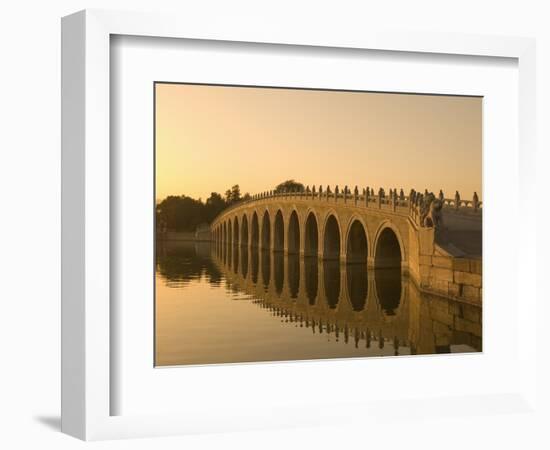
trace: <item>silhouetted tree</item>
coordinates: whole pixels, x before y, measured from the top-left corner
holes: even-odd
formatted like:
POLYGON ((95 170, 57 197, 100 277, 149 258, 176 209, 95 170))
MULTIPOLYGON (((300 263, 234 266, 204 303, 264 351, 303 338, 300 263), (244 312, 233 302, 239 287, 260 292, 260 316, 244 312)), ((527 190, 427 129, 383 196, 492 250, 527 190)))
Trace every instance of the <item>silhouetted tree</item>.
POLYGON ((231 200, 233 203, 239 201, 241 198, 240 188, 238 184, 231 187, 231 200))
POLYGON ((160 229, 160 224, 165 225, 168 230, 175 231, 187 231, 191 232, 195 231, 198 225, 205 223, 211 223, 216 216, 227 207, 232 204, 242 200, 249 200, 252 196, 246 192, 242 197, 239 185, 237 184, 225 192, 225 199, 220 193, 212 192, 209 198, 204 203, 200 198, 197 200, 184 195, 178 196, 169 196, 157 204, 156 209, 156 217, 157 229, 160 229))
POLYGON ((275 187, 275 192, 296 191, 302 192, 306 189, 305 188, 303 184, 295 181, 296 180, 290 179, 292 180, 287 180, 279 184, 275 187))
POLYGON ((206 207, 206 222, 211 223, 214 218, 224 209, 226 208, 227 204, 223 197, 218 193, 212 192, 209 198, 207 199, 205 207, 206 207))
POLYGON ((204 212, 205 205, 202 202, 183 195, 181 196, 169 196, 157 205, 158 216, 164 220, 168 228, 177 231, 194 231, 197 225, 205 221, 204 212))

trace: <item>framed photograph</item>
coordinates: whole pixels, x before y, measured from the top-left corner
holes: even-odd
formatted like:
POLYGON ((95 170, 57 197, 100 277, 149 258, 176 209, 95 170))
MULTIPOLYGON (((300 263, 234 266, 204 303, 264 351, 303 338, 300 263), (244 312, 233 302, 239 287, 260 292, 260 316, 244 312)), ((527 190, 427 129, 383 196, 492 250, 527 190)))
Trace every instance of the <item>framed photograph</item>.
POLYGON ((535 221, 530 176, 534 154, 534 41, 521 38, 342 30, 337 33, 285 30, 259 23, 210 27, 187 18, 93 10, 64 17, 62 24, 63 77, 62 246, 62 429, 67 433, 86 440, 305 425, 394 413, 391 404, 401 400, 412 415, 429 399, 437 399, 439 410, 468 415, 493 412, 504 403, 515 412, 527 411, 536 397, 536 355, 524 344, 534 340, 536 319, 528 313, 535 303, 534 237, 510 238, 535 221))
POLYGON ((482 352, 482 97, 300 88, 191 84, 155 82, 155 186, 156 190, 155 365, 159 367, 184 365, 467 352, 482 352), (383 181, 394 187, 402 178, 431 189, 382 188, 383 181), (314 184, 314 180, 351 180, 349 184, 314 184), (376 189, 360 181, 370 178, 376 189), (459 193, 471 192, 469 200, 459 193))

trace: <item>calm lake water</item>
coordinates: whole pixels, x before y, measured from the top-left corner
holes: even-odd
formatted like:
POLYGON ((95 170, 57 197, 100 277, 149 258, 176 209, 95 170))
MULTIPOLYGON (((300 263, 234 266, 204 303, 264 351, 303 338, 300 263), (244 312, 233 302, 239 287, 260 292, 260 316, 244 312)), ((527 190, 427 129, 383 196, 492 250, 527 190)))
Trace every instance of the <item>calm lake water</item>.
POLYGON ((340 263, 240 248, 215 248, 207 243, 177 242, 158 242, 156 272, 156 366, 359 357, 481 351, 481 308, 421 293, 407 277, 402 277, 399 270, 369 270, 362 264, 345 265, 340 263))

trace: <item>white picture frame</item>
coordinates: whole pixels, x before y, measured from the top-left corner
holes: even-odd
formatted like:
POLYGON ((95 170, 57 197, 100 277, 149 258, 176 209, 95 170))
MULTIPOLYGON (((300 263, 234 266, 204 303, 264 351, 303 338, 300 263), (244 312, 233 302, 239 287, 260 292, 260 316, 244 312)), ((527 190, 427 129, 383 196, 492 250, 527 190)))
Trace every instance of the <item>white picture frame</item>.
MULTIPOLYGON (((110 187, 115 175, 110 170, 110 36, 115 35, 179 38, 250 43, 281 44, 333 48, 512 58, 518 60, 519 92, 519 184, 514 196, 523 225, 535 223, 533 188, 535 151, 535 44, 533 39, 432 33, 424 34, 339 29, 337 35, 325 31, 282 29, 267 24, 255 22, 236 28, 229 23, 204 24, 193 21, 192 17, 176 17, 167 15, 88 10, 65 17, 62 23, 62 266, 62 430, 71 435, 88 440, 128 437, 156 436, 197 432, 262 428, 267 426, 268 415, 249 413, 248 421, 222 420, 224 408, 216 421, 202 414, 111 415, 112 381, 110 377, 112 323, 110 319, 111 195, 110 187)), ((522 286, 522 300, 517 319, 518 338, 519 377, 513 389, 483 399, 484 411, 492 412, 504 403, 520 412, 536 406, 536 353, 532 345, 519 345, 536 341, 536 318, 528 313, 535 308, 535 264, 536 243, 534 234, 526 234, 512 245, 518 257, 517 284, 522 286)), ((281 407, 272 426, 329 422, 332 414, 314 415, 304 421, 304 412, 316 410, 313 404, 300 409, 281 407)), ((471 405, 480 403, 479 393, 457 401, 450 398, 439 399, 440 406, 459 410, 466 415, 471 413, 471 405)), ((388 407, 378 401, 375 408, 370 404, 346 405, 347 414, 374 415, 374 409, 388 407)), ((268 374, 270 367, 263 364, 262 371, 268 374)), ((412 412, 419 405, 410 404, 412 412)))

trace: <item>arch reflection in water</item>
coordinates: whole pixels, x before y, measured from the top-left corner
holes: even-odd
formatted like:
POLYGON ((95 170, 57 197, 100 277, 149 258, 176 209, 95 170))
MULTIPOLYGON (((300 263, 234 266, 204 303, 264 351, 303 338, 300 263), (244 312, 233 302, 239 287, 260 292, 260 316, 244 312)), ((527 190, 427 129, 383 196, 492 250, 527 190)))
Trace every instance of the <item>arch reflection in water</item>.
POLYGON ((376 295, 380 308, 388 315, 395 315, 396 310, 400 304, 402 293, 402 282, 400 269, 392 268, 374 270, 375 277, 376 295))
POLYGON ((459 352, 481 350, 481 316, 479 308, 420 293, 398 270, 367 270, 364 264, 345 264, 336 260, 324 261, 244 246, 213 246, 210 254, 207 246, 189 244, 159 245, 157 254, 156 313, 156 365, 162 365, 303 359, 358 356, 374 356, 435 353, 444 351, 459 352), (216 326, 215 340, 211 329, 216 326), (447 324, 457 324, 457 330, 447 324))
POLYGON ((288 254, 288 285, 290 297, 293 299, 297 298, 299 292, 300 282, 300 257, 296 254, 288 254))
POLYGON ((361 311, 364 309, 367 299, 369 286, 367 272, 367 267, 366 263, 363 264, 357 263, 355 264, 350 264, 346 266, 346 278, 348 295, 353 309, 355 311, 361 311))
POLYGON ((259 264, 259 251, 257 247, 252 247, 251 250, 251 278, 253 283, 255 284, 258 282, 259 264))
POLYGON ((273 254, 274 266, 274 281, 276 293, 280 296, 283 290, 284 276, 284 256, 281 252, 277 252, 273 254))
POLYGON ((271 279, 271 255, 269 251, 261 251, 261 265, 262 277, 264 288, 266 292, 268 291, 271 279))
POLYGON ((234 244, 233 247, 232 252, 233 250, 233 269, 235 273, 238 273, 239 269, 238 264, 239 266, 239 248, 237 244, 234 244))
POLYGON ((241 267, 240 271, 243 277, 243 278, 247 278, 248 272, 248 262, 249 254, 248 247, 244 246, 243 246, 241 250, 241 267))
POLYGON ((337 260, 323 260, 323 268, 324 294, 329 308, 335 309, 339 301, 340 291, 340 279, 341 273, 340 262, 337 260))
POLYGON ((317 257, 306 257, 303 262, 304 266, 305 280, 305 287, 309 305, 314 305, 316 301, 318 292, 318 261, 317 257))

